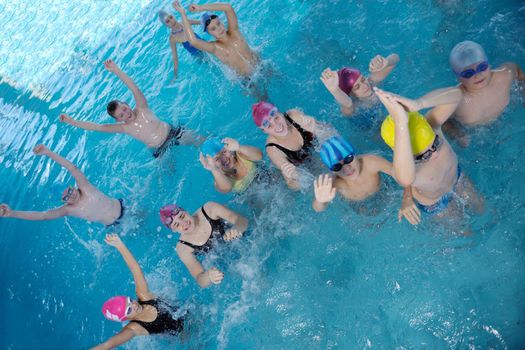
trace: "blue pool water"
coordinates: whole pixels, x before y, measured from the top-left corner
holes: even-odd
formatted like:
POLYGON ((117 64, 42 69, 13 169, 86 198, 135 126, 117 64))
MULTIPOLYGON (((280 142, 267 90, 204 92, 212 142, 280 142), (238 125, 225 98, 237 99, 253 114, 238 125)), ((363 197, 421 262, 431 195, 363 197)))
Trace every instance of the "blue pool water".
MULTIPOLYGON (((212 59, 199 62, 180 50, 179 78, 174 83, 166 29, 156 20, 156 10, 170 5, 157 0, 72 2, 64 0, 46 0, 35 2, 0 0, 0 179, 0 200, 15 209, 42 210, 58 205, 62 189, 74 180, 56 164, 32 154, 33 146, 41 142, 78 164, 91 180, 112 197, 125 198, 134 216, 124 224, 124 240, 141 264, 153 292, 184 305, 192 314, 191 336, 181 344, 170 338, 150 337, 132 340, 124 349, 161 349, 178 347, 192 349, 519 349, 525 342, 525 274, 524 175, 525 110, 516 87, 509 107, 500 120, 471 132, 473 142, 467 150, 455 147, 462 165, 486 200, 486 214, 468 219, 473 235, 464 238, 428 220, 417 228, 396 220, 401 191, 390 179, 384 182, 384 196, 376 199, 378 216, 359 216, 348 204, 338 200, 324 213, 316 215, 310 207, 313 190, 293 194, 278 182, 267 189, 266 207, 253 210, 246 198, 217 194, 210 176, 200 165, 195 148, 179 147, 157 162, 141 144, 128 137, 85 132, 56 122, 63 110, 84 121, 111 122, 104 109, 111 98, 132 99, 123 84, 104 70, 101 62, 112 57, 142 87, 151 107, 163 120, 183 123, 203 134, 230 136, 262 148, 265 136, 252 125, 250 107, 255 100, 244 93, 230 73, 212 59), (252 219, 249 236, 219 250, 204 261, 204 266, 217 266, 227 274, 221 286, 200 290, 174 252, 177 236, 159 225, 158 207, 174 200, 192 211, 208 200, 223 202, 252 219)), ((510 60, 525 66, 525 1, 417 1, 251 1, 233 1, 243 33, 274 71, 268 86, 269 97, 281 110, 296 107, 330 124, 354 142, 360 151, 392 156, 375 131, 361 128, 340 117, 334 102, 318 78, 326 66, 354 65, 365 69, 373 55, 397 52, 402 60, 383 88, 414 98, 434 88, 455 84, 446 59, 453 44, 469 38, 483 44, 494 66, 510 60)), ((122 326, 104 319, 99 309, 109 296, 134 293, 132 278, 119 255, 103 243, 103 228, 72 218, 39 223, 4 218, 0 222, 0 349, 86 349, 112 336, 122 326)))

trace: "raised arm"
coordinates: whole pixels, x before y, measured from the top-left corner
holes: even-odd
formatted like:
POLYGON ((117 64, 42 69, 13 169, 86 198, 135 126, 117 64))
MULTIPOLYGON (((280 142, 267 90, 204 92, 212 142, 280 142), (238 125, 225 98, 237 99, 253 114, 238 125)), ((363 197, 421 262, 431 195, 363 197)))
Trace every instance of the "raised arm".
POLYGON ((205 288, 213 284, 221 284, 224 274, 213 266, 210 270, 205 270, 201 264, 195 257, 192 248, 179 242, 176 246, 176 251, 179 257, 186 267, 192 276, 197 282, 201 288, 205 288))
POLYGON ((285 180, 287 184, 290 189, 297 190, 300 188, 299 179, 299 175, 296 166, 289 162, 283 152, 275 147, 271 146, 266 148, 267 153, 270 159, 275 166, 279 169, 285 180))
POLYGON ((173 63, 174 69, 174 78, 176 79, 178 75, 178 60, 177 47, 177 43, 175 39, 172 35, 170 35, 169 42, 172 54, 173 63))
POLYGON ((109 245, 115 247, 119 252, 123 258, 131 272, 133 276, 136 288, 136 293, 139 299, 143 301, 154 299, 155 296, 150 292, 146 281, 142 271, 138 263, 117 234, 107 234, 105 238, 105 242, 109 245))
POLYGON ((450 87, 448 88, 443 88, 434 90, 415 100, 393 94, 392 95, 396 101, 404 106, 409 111, 417 111, 424 109, 435 107, 427 116, 429 122, 434 129, 445 123, 455 110, 463 97, 463 94, 460 88, 456 87, 450 87))
POLYGON ((322 73, 320 78, 323 83, 328 90, 336 100, 341 107, 341 113, 346 116, 352 115, 354 111, 354 107, 353 102, 350 96, 343 92, 339 87, 339 78, 337 72, 333 71, 329 68, 326 68, 322 73))
POLYGON ((397 182, 403 187, 408 187, 415 181, 415 164, 413 156, 408 126, 408 115, 403 106, 396 101, 394 96, 379 89, 376 89, 376 94, 387 110, 390 114, 395 124, 395 133, 393 171, 393 175, 397 182))
POLYGON ((41 212, 33 211, 19 211, 13 210, 6 204, 0 204, 0 217, 6 217, 22 219, 27 220, 37 221, 44 220, 50 220, 66 216, 68 215, 67 205, 66 205, 46 211, 41 212))
POLYGON ((192 4, 189 7, 190 12, 202 12, 207 11, 220 12, 224 12, 226 15, 228 23, 228 31, 239 31, 238 25, 238 21, 237 16, 232 6, 228 3, 213 3, 209 4, 200 5, 192 4))
POLYGON ((33 150, 36 155, 46 155, 60 165, 69 171, 74 178, 78 186, 78 187, 82 187, 86 186, 90 184, 86 176, 72 163, 68 160, 57 154, 51 151, 50 151, 45 145, 41 144, 36 146, 33 150))
POLYGON ((314 193, 315 197, 312 203, 313 209, 317 212, 321 212, 325 210, 328 205, 335 197, 336 193, 336 189, 333 185, 333 180, 332 176, 328 174, 318 176, 320 177, 314 181, 314 193))
POLYGON ((90 350, 107 350, 115 348, 120 345, 125 343, 131 339, 136 335, 132 328, 128 325, 122 329, 119 333, 110 338, 106 342, 94 347, 90 350))
POLYGON ((263 155, 261 150, 256 147, 245 145, 241 145, 237 140, 230 138, 224 138, 221 142, 225 144, 226 149, 232 152, 236 152, 241 155, 244 159, 252 161, 258 161, 262 160, 263 155))
POLYGON ((216 48, 215 44, 200 39, 196 37, 191 27, 191 24, 186 14, 186 10, 182 7, 178 1, 174 1, 172 4, 175 10, 179 12, 181 16, 182 22, 183 27, 187 38, 191 45, 200 50, 212 53, 215 53, 216 48))
POLYGON ((100 124, 75 120, 66 114, 61 114, 58 119, 62 122, 85 130, 98 131, 110 133, 122 133, 123 129, 121 124, 100 124))
POLYGON ((242 235, 248 227, 248 220, 243 216, 216 202, 207 202, 204 206, 204 208, 208 214, 212 219, 222 219, 234 225, 231 230, 236 230, 242 235))
POLYGON ((384 80, 391 72, 399 62, 399 55, 395 54, 391 54, 385 58, 381 55, 377 55, 370 61, 369 66, 369 72, 371 73, 369 77, 373 82, 378 83, 384 80))
POLYGON ((147 102, 142 92, 135 83, 126 73, 122 71, 119 67, 112 59, 104 61, 104 65, 107 70, 115 74, 128 88, 132 92, 135 102, 137 108, 148 108, 147 102))
POLYGON ((223 193, 227 193, 231 191, 233 187, 232 180, 223 173, 221 169, 216 166, 213 158, 209 156, 204 156, 201 152, 199 159, 201 163, 206 170, 210 171, 214 179, 214 183, 215 187, 218 191, 223 193))

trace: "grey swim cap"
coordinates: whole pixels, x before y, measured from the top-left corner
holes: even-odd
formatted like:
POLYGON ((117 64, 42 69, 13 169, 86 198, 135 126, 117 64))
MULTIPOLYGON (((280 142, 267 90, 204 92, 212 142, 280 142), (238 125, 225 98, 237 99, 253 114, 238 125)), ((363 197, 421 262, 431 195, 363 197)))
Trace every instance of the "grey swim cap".
POLYGON ((158 11, 158 17, 162 24, 167 25, 165 21, 167 16, 169 15, 166 11, 162 10, 158 11))
POLYGON ((472 41, 463 41, 454 46, 450 53, 449 58, 449 62, 454 72, 458 74, 466 68, 467 66, 484 61, 488 61, 487 57, 482 47, 478 44, 472 41))

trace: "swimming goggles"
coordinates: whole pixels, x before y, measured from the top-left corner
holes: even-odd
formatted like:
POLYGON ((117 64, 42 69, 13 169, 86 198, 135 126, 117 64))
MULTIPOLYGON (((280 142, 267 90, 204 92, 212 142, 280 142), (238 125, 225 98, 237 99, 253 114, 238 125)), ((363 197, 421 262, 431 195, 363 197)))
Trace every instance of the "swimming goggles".
POLYGON ((354 159, 354 154, 353 156, 352 154, 347 156, 343 159, 342 160, 343 164, 342 164, 339 162, 330 167, 330 170, 334 172, 339 172, 343 167, 345 165, 352 163, 354 159))
POLYGON ((69 186, 67 190, 67 193, 60 199, 64 202, 67 202, 72 196, 74 192, 75 188, 70 186, 69 186))
POLYGON ((131 313, 132 309, 132 301, 130 297, 127 297, 127 301, 126 305, 125 316, 127 316, 131 313))
POLYGON ((268 128, 270 125, 271 119, 275 118, 277 114, 277 108, 273 108, 268 114, 268 116, 262 121, 261 126, 264 128, 268 128))
POLYGON ((442 142, 441 141, 438 135, 437 134, 432 145, 429 149, 415 157, 415 163, 419 163, 424 162, 431 158, 432 154, 438 150, 442 142))
POLYGON ((483 61, 477 65, 476 69, 472 69, 472 68, 464 70, 458 74, 461 78, 468 79, 481 72, 483 72, 487 70, 489 66, 488 62, 487 61, 483 61))

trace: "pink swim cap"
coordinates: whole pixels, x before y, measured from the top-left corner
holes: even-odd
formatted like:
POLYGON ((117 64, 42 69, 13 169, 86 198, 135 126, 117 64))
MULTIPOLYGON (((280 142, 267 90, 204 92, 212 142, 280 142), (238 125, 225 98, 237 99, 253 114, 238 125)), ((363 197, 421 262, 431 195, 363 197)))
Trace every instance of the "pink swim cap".
POLYGON ((129 298, 124 296, 116 296, 109 299, 103 304, 102 311, 103 315, 109 320, 118 322, 122 322, 127 320, 126 315, 126 309, 129 298))
POLYGON ((353 68, 347 67, 343 67, 338 71, 339 83, 339 88, 348 95, 350 94, 353 87, 355 83, 361 74, 362 73, 358 70, 353 68))
POLYGON ((256 125, 259 127, 261 126, 263 121, 269 114, 272 109, 276 109, 276 107, 272 104, 268 102, 259 102, 253 105, 252 106, 252 113, 253 119, 256 125))
POLYGON ((160 218, 162 223, 168 228, 170 228, 171 221, 173 216, 177 215, 180 211, 184 211, 184 209, 174 204, 164 205, 160 210, 160 218))

